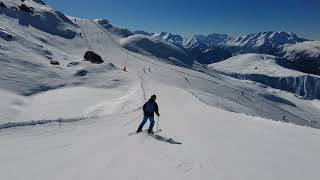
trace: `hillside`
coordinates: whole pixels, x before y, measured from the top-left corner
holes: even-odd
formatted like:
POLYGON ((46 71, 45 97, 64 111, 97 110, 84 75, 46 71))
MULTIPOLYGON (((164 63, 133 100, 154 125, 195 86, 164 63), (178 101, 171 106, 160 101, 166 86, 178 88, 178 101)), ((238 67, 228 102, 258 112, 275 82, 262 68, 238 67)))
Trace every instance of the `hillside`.
POLYGON ((311 75, 290 69, 280 65, 285 63, 285 60, 281 59, 277 59, 276 57, 268 55, 256 54, 245 54, 243 55, 239 55, 218 63, 208 65, 208 67, 215 70, 227 75, 240 79, 246 79, 251 80, 265 84, 274 88, 284 90, 307 98, 314 99, 320 99, 320 89, 318 89, 320 86, 320 77, 315 75, 311 75))

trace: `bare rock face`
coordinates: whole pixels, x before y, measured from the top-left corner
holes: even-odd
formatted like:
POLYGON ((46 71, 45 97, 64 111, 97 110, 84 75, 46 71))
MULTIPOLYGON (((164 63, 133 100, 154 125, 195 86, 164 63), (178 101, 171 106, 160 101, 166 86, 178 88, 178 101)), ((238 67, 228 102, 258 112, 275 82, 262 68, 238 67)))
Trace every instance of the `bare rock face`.
POLYGON ((0 27, 0 38, 1 38, 7 41, 11 41, 14 40, 13 34, 12 36, 9 32, 8 32, 0 27))
POLYGON ((28 5, 22 4, 23 5, 19 6, 19 9, 27 13, 32 14, 33 14, 33 8, 31 7, 26 6, 28 5))
POLYGON ((79 70, 78 70, 75 75, 76 76, 82 76, 82 77, 87 75, 88 71, 89 70, 83 69, 79 70))
POLYGON ((2 2, 0 2, 0 7, 5 8, 7 8, 5 4, 2 2))
POLYGON ((67 67, 71 67, 76 66, 80 64, 80 62, 72 62, 68 64, 67 67))
POLYGON ((35 2, 42 5, 46 5, 45 2, 44 2, 41 0, 32 0, 35 2))
POLYGON ((95 64, 100 64, 104 62, 101 57, 101 56, 92 51, 87 51, 84 56, 85 61, 88 61, 95 64))
POLYGON ((59 61, 53 60, 52 61, 51 59, 50 64, 55 65, 60 65, 59 61))

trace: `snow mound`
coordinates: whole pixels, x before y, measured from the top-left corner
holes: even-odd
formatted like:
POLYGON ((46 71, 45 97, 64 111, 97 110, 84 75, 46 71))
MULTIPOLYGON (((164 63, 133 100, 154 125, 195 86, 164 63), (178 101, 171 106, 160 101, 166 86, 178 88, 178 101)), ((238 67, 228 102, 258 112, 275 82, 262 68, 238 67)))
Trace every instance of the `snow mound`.
POLYGON ((191 65, 193 62, 192 60, 184 50, 172 44, 165 41, 154 38, 148 36, 140 35, 134 35, 128 37, 121 40, 121 45, 128 50, 146 55, 164 59, 171 61, 174 61, 174 63, 178 63, 171 59, 175 59, 187 65, 191 65))
POLYGON ((285 68, 284 66, 278 65, 284 63, 285 60, 277 59, 275 56, 259 54, 246 54, 242 55, 239 55, 218 63, 208 65, 208 68, 239 79, 246 79, 251 80, 265 84, 272 87, 290 92, 306 98, 315 99, 320 99, 320 77, 285 68))

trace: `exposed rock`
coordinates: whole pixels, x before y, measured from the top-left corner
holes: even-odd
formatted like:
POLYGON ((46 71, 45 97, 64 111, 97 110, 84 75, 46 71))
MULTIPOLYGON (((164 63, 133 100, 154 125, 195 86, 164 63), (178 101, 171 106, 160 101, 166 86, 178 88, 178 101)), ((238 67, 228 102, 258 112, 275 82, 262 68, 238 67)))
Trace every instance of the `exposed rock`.
POLYGON ((53 60, 52 61, 51 59, 50 64, 55 65, 60 65, 59 61, 53 60))
POLYGON ((76 66, 80 64, 80 62, 72 62, 68 64, 67 67, 71 67, 76 66))
POLYGON ((10 8, 14 11, 18 10, 18 8, 16 7, 12 7, 10 8))
POLYGON ((21 10, 30 14, 33 14, 33 8, 31 7, 26 6, 28 5, 22 4, 23 5, 19 6, 20 10, 21 10))
POLYGON ((41 0, 32 0, 35 2, 42 5, 47 5, 41 0))
POLYGON ((7 41, 12 41, 14 38, 10 33, 5 30, 1 28, 0 29, 0 38, 2 38, 6 40, 7 41))
POLYGON ((100 64, 104 62, 101 57, 102 56, 100 56, 94 52, 92 51, 87 51, 84 56, 85 61, 90 61, 91 63, 100 64))
POLYGON ((80 69, 82 70, 78 70, 75 75, 76 76, 86 76, 88 72, 88 70, 84 69, 80 69))
POLYGON ((5 4, 2 2, 0 2, 0 7, 5 8, 7 8, 5 4))

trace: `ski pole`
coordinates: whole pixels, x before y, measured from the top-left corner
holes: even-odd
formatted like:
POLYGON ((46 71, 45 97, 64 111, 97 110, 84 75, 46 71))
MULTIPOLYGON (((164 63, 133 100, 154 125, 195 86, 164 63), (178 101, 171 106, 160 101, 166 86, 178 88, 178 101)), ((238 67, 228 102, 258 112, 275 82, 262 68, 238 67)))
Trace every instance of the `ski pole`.
POLYGON ((157 132, 161 131, 159 129, 159 123, 160 117, 158 115, 157 128, 157 132))
POLYGON ((144 115, 140 115, 140 116, 132 120, 131 120, 122 126, 125 127, 130 124, 137 120, 144 115))

